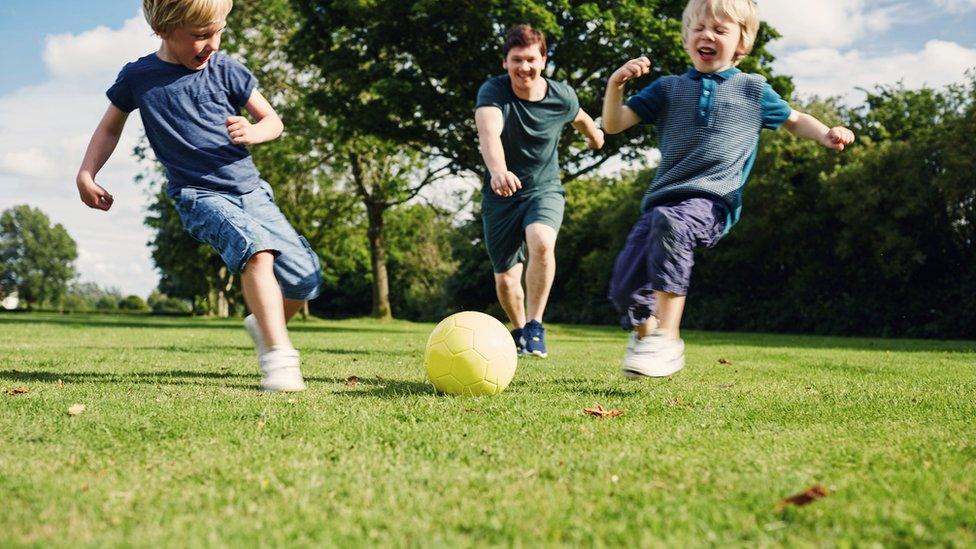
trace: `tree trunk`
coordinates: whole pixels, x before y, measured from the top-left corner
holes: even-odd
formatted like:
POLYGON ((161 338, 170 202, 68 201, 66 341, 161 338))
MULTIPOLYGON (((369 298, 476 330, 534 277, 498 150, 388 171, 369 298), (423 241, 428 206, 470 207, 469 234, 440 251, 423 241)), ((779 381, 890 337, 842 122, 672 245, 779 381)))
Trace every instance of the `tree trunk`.
POLYGON ((383 233, 384 227, 384 217, 385 204, 367 203, 368 227, 367 232, 370 248, 373 278, 372 291, 372 316, 379 319, 386 320, 392 319, 392 311, 389 299, 389 286, 386 262, 386 253, 383 233))

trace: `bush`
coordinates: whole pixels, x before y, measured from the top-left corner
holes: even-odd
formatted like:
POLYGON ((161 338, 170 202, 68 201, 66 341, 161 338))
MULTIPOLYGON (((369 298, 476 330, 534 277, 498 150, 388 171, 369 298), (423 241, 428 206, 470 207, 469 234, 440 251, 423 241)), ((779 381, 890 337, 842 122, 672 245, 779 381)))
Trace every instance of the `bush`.
POLYGON ((100 297, 96 303, 95 308, 100 311, 111 311, 118 310, 119 306, 119 299, 112 295, 105 295, 100 297))

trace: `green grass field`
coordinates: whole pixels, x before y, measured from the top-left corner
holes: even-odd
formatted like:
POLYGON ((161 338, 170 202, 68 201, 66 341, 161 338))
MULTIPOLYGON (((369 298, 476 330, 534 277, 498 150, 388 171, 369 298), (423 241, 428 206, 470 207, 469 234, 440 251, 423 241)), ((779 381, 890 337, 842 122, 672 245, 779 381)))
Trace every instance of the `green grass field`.
POLYGON ((643 546, 701 544, 766 545, 976 545, 976 343, 686 332, 687 368, 672 379, 629 383, 618 370, 626 334, 609 328, 554 326, 549 329, 550 359, 521 359, 514 382, 501 396, 481 398, 437 396, 425 381, 421 353, 432 325, 364 320, 295 322, 292 337, 301 350, 308 391, 295 395, 261 395, 253 352, 239 321, 131 316, 0 314, 0 545, 76 546, 295 545, 550 545, 643 546), (806 506, 777 509, 778 501, 820 482, 831 494, 806 506), (598 404, 625 412, 620 418, 586 416, 582 409, 598 404), (69 417, 69 406, 84 403, 84 413, 69 417), (354 387, 344 382, 351 374, 361 379, 354 387))

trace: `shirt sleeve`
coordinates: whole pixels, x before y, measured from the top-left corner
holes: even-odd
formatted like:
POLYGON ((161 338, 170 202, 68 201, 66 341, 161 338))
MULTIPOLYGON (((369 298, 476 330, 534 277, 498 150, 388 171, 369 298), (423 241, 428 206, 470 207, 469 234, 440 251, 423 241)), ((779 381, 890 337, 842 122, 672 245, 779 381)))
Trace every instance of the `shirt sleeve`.
POLYGON ((245 106, 254 90, 257 86, 257 80, 253 74, 241 63, 229 57, 227 59, 227 72, 226 76, 228 89, 229 98, 234 107, 241 108, 245 106))
POLYGON ((761 101, 761 110, 762 124, 764 128, 776 130, 784 123, 785 123, 792 113, 792 109, 788 103, 766 82, 761 101))
POLYGON ((627 100, 626 105, 628 107, 636 113, 643 123, 650 124, 655 122, 658 116, 666 104, 666 96, 663 79, 659 78, 627 100))
POLYGON ((567 99, 568 105, 568 118, 567 123, 573 122, 576 118, 581 108, 578 96, 575 90, 571 87, 567 85, 568 91, 568 95, 567 99))
POLYGON ((495 79, 490 79, 481 86, 478 92, 476 104, 476 109, 481 107, 492 106, 502 109, 505 99, 500 91, 500 87, 497 83, 495 79))
POLYGON ((119 72, 115 82, 106 92, 107 97, 112 104, 125 113, 132 113, 137 107, 132 89, 128 77, 128 65, 119 72))

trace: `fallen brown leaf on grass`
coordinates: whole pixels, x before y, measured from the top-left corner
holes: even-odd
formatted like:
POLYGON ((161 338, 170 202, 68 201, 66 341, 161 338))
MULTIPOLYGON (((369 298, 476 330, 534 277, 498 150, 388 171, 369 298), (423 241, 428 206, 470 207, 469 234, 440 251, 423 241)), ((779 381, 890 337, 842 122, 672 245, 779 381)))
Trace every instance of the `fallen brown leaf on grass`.
POLYGON ((62 379, 58 379, 56 383, 56 387, 60 389, 64 387, 64 383, 62 379))
POLYGON ((14 396, 28 393, 29 389, 25 386, 22 386, 9 389, 5 392, 10 396, 14 396))
POLYGON ((725 358, 719 358, 718 361, 719 364, 730 365, 733 363, 729 360, 725 358))
POLYGON ((809 487, 803 492, 790 496, 779 501, 776 506, 777 511, 781 510, 790 505, 799 506, 804 506, 816 500, 830 495, 827 489, 822 485, 818 483, 809 487))
POLYGON ((614 409, 605 409, 602 405, 598 404, 593 408, 584 408, 584 412, 585 414, 603 418, 604 417, 617 417, 622 415, 624 413, 620 410, 614 409))
POLYGON ((352 375, 345 379, 345 385, 350 387, 354 387, 359 384, 359 380, 358 376, 352 375))
POLYGON ((257 422, 256 426, 258 430, 263 430, 265 426, 266 422, 266 418, 262 415, 257 422))
POLYGON ((84 412, 87 407, 83 404, 74 404, 68 408, 67 412, 69 416, 76 416, 84 412))

